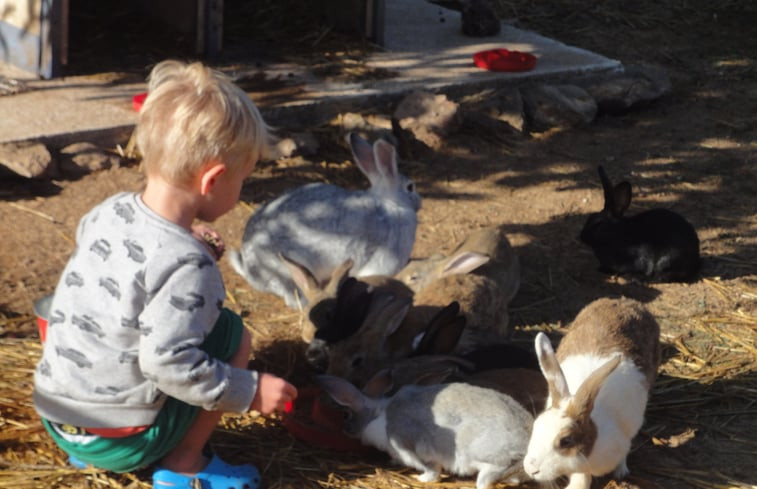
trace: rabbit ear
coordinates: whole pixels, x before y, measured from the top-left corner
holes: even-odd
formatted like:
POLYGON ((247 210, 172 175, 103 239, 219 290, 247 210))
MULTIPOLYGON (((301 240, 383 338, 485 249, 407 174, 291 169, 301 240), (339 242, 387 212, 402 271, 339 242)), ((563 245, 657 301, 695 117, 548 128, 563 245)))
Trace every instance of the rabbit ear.
POLYGON ((452 355, 424 355, 401 360, 392 367, 383 369, 376 373, 365 385, 361 391, 372 398, 386 395, 396 387, 412 384, 417 385, 434 385, 447 381, 451 375, 464 371, 471 371, 474 367, 473 363, 462 358, 452 355))
POLYGON ((340 286, 337 296, 336 305, 333 311, 331 327, 315 333, 315 337, 324 340, 328 343, 335 343, 351 336, 356 333, 367 317, 371 302, 372 293, 368 291, 368 285, 352 277, 347 277, 340 286))
POLYGON ((344 314, 346 320, 355 320, 359 319, 361 323, 367 314, 372 294, 367 284, 358 280, 354 277, 347 277, 339 286, 337 293, 337 311, 344 314))
POLYGON ((322 286, 308 268, 279 252, 279 257, 289 270, 293 280, 303 293, 309 302, 312 302, 315 294, 322 290, 322 286))
POLYGON ((371 294, 367 292, 367 285, 352 277, 348 277, 342 282, 335 300, 330 296, 313 305, 309 315, 312 323, 317 323, 317 328, 314 334, 314 339, 323 341, 328 345, 341 341, 353 335, 357 332, 367 315, 370 304, 371 294))
POLYGON ((562 399, 570 397, 570 394, 567 383, 549 339, 545 333, 541 332, 537 334, 535 341, 535 349, 541 370, 547 382, 552 403, 552 407, 557 407, 562 399))
POLYGON ((370 378, 363 387, 362 392, 369 397, 382 397, 392 390, 394 386, 392 368, 386 368, 379 371, 370 378))
POLYGON ((348 278, 349 273, 354 263, 353 259, 349 258, 344 261, 332 271, 329 282, 323 289, 328 292, 333 296, 337 296, 338 291, 343 282, 348 278))
POLYGON ((568 408, 568 415, 575 419, 587 418, 592 412, 595 400, 603 384, 608 377, 618 366, 622 359, 621 355, 617 355, 605 363, 590 374, 578 389, 568 408))
POLYGON ((415 357, 410 361, 415 361, 418 365, 411 365, 415 367, 415 372, 412 372, 412 378, 409 383, 420 385, 432 385, 441 383, 448 379, 451 375, 459 372, 462 370, 470 371, 474 368, 473 363, 461 358, 451 355, 425 355, 420 357, 415 357))
POLYGON ((470 272, 487 263, 491 259, 487 255, 471 251, 462 251, 454 254, 447 259, 441 274, 442 277, 450 275, 463 274, 470 272))
POLYGON ((374 150, 371 144, 354 132, 351 132, 348 136, 349 144, 355 161, 358 167, 364 175, 368 178, 372 185, 374 184, 381 174, 378 168, 374 154, 374 150))
POLYGON ((458 343, 466 324, 465 316, 459 315, 460 308, 459 303, 455 301, 439 311, 430 321, 423 336, 414 352, 415 355, 442 354, 446 354, 452 352, 458 343))
POLYGON ((412 304, 412 298, 404 296, 396 296, 392 293, 381 291, 374 291, 369 310, 357 333, 363 338, 365 344, 370 344, 370 348, 380 348, 385 343, 386 339, 396 331, 405 317, 412 304))
POLYGON ((612 211, 614 215, 621 216, 628 208, 631 202, 632 190, 630 183, 626 181, 624 181, 617 184, 613 189, 613 206, 612 211))
POLYGON ((355 412, 361 410, 365 405, 365 396, 352 384, 348 381, 338 377, 327 375, 318 375, 316 379, 321 388, 325 390, 334 401, 341 405, 346 407, 355 412))
POLYGON ((598 165, 598 171, 602 185, 604 194, 604 201, 605 199, 604 208, 605 211, 611 211, 614 207, 614 191, 613 186, 606 173, 603 167, 598 165))
POLYGON ((398 181, 398 172, 397 155, 395 147, 388 142, 382 139, 379 139, 374 142, 373 148, 374 160, 378 171, 385 181, 389 182, 398 181))

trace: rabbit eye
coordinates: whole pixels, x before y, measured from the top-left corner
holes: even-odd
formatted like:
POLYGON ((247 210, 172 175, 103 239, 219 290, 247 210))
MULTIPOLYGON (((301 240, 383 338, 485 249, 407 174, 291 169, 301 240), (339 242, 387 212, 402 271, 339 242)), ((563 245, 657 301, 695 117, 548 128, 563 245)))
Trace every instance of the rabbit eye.
POLYGON ((342 413, 343 417, 342 415, 344 421, 348 421, 352 419, 352 412, 347 410, 344 410, 342 413))
POLYGON ((408 183, 406 187, 407 192, 413 192, 415 191, 415 187, 414 183, 410 182, 412 183, 408 183))
POLYGON ((564 436, 558 441, 558 445, 560 449, 567 449, 571 448, 575 445, 575 441, 572 436, 564 436))
POLYGON ((352 366, 353 368, 358 367, 362 364, 362 357, 355 357, 352 362, 352 366))

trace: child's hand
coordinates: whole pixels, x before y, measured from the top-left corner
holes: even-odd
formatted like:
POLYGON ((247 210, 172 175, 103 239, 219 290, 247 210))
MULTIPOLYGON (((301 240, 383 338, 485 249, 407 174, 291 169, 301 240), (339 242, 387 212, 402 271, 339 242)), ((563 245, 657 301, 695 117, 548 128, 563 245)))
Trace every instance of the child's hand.
POLYGON ((270 414, 274 412, 283 412, 287 403, 291 402, 297 398, 297 389, 287 381, 274 375, 266 373, 261 373, 259 377, 257 390, 251 405, 249 409, 257 411, 264 415, 270 414))
POLYGON ((192 225, 192 232, 193 236, 206 246, 211 253, 215 256, 216 260, 220 260, 224 253, 225 249, 225 243, 219 234, 212 228, 205 224, 197 223, 192 225))

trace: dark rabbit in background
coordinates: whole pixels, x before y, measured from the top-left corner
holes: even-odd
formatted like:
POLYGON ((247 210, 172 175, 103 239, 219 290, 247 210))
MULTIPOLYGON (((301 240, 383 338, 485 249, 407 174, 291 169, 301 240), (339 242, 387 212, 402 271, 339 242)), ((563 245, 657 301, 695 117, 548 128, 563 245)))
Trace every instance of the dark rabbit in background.
POLYGON ((606 273, 638 273, 651 280, 667 282, 691 281, 696 278, 700 266, 699 239, 693 226, 681 215, 664 208, 656 208, 631 216, 623 216, 631 201, 631 185, 626 180, 613 186, 603 168, 599 165, 598 170, 603 187, 605 203, 602 211, 589 216, 580 235, 580 240, 591 247, 600 264, 600 270, 606 273))

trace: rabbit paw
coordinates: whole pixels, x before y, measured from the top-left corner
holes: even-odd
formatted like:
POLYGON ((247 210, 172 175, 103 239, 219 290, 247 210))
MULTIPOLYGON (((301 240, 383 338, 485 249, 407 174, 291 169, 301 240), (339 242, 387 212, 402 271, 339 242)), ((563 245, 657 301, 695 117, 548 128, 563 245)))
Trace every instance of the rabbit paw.
POLYGON ((591 485, 592 478, 590 474, 580 473, 574 473, 570 475, 569 482, 565 489, 589 489, 591 485))
POLYGON ((439 471, 431 468, 426 468, 421 474, 417 475, 417 479, 421 482, 427 483, 430 482, 434 482, 438 480, 440 475, 439 471))
POLYGON ((626 459, 627 458, 623 458, 623 459, 618 465, 615 469, 613 473, 614 477, 619 480, 625 478, 630 472, 627 466, 626 459))

